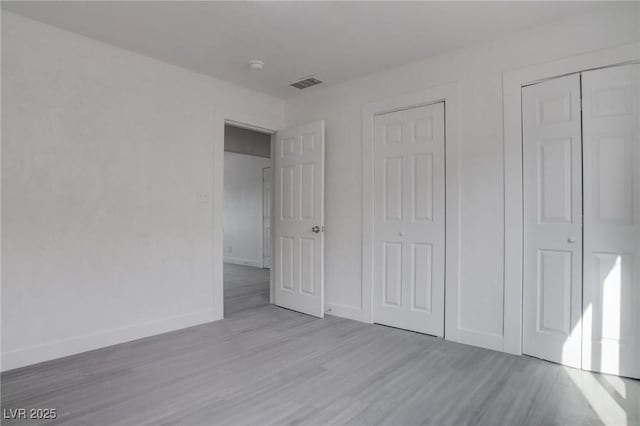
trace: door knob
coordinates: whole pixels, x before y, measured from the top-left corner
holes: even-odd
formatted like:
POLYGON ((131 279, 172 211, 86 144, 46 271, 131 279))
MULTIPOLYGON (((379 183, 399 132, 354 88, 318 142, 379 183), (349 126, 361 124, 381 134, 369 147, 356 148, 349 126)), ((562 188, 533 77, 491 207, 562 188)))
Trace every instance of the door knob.
POLYGON ((405 232, 400 231, 399 233, 398 231, 398 235, 401 237, 405 236, 406 235, 405 232))
POLYGON ((576 243, 576 241, 577 241, 575 237, 568 237, 568 240, 567 238, 568 243, 572 243, 570 244, 576 243))
POLYGON ((320 231, 320 227, 316 225, 312 227, 312 232, 316 233, 317 235, 320 231))

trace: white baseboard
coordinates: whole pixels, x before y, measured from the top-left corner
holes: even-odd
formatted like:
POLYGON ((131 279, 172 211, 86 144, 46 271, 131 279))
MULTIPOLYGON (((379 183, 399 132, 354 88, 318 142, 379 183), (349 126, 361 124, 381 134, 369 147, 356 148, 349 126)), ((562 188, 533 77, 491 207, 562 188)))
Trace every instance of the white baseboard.
MULTIPOLYGON (((504 352, 503 348, 504 340, 502 335, 475 330, 461 328, 457 330, 458 335, 457 342, 465 344, 494 350, 504 352)), ((357 307, 333 303, 325 303, 325 314, 363 322, 368 322, 364 320, 362 309, 357 307)))
POLYGON ((458 342, 461 343, 485 348, 503 352, 504 339, 502 335, 475 330, 460 328, 458 330, 458 342))
POLYGON ((0 361, 0 371, 5 371, 37 363, 122 343, 197 325, 222 319, 222 315, 212 310, 206 310, 138 324, 121 328, 106 330, 91 334, 58 340, 53 342, 21 349, 1 354, 0 361))
POLYGON ((361 308, 351 306, 332 303, 325 303, 325 312, 326 314, 340 317, 344 318, 363 322, 363 316, 361 308))
POLYGON ((228 263, 242 265, 257 267, 262 268, 263 266, 261 261, 259 261, 248 259, 232 257, 228 257, 226 255, 223 259, 224 263, 228 263))

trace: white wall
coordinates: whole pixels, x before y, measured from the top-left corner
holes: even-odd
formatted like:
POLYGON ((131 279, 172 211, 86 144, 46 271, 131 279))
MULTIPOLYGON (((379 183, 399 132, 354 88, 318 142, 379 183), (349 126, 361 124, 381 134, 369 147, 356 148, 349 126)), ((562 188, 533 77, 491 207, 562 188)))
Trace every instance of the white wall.
POLYGON ((459 88, 461 150, 460 155, 461 176, 460 221, 460 275, 458 327, 460 341, 498 349, 503 348, 504 242, 504 226, 502 72, 538 63, 636 41, 640 38, 640 3, 612 4, 594 13, 558 22, 545 27, 527 31, 493 43, 374 74, 339 85, 310 89, 287 103, 286 114, 287 124, 292 125, 319 119, 326 119, 326 299, 328 306, 336 313, 358 318, 362 308, 361 267, 361 202, 362 198, 361 121, 363 105, 451 82, 457 83, 459 88))
POLYGON ((2 366, 4 370, 81 351, 222 318, 212 279, 216 272, 213 255, 215 246, 213 197, 215 152, 222 152, 221 121, 214 114, 268 128, 279 128, 284 118, 282 101, 8 13, 2 12, 2 366))
POLYGON ((224 152, 224 262, 243 264, 259 267, 263 267, 263 168, 271 166, 271 160, 267 158, 228 152, 224 152))

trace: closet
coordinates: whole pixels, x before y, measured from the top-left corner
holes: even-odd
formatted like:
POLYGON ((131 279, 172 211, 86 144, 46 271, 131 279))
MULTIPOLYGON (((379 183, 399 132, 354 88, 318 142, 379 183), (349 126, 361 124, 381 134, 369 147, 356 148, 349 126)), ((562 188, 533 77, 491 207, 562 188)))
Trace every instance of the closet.
POLYGON ((630 377, 640 378, 640 63, 594 70, 565 76, 522 87, 524 237, 523 282, 523 353, 577 368, 630 377))

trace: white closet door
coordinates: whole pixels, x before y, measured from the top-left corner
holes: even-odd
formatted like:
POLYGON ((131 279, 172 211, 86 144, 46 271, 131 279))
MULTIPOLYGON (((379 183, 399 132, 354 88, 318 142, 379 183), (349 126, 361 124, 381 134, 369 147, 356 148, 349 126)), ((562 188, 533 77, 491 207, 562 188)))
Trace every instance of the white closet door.
POLYGON ((443 337, 444 331, 445 204, 445 176, 444 103, 437 104, 380 115, 375 117, 374 216, 374 295, 373 314, 374 322, 443 337))
POLYGON ((580 115, 580 75, 572 75, 525 87, 522 91, 524 207, 524 274, 523 303, 523 353, 577 368, 581 366, 582 232, 581 218, 582 214, 581 128, 580 115))
POLYGON ((583 368, 607 373, 640 378, 640 125, 639 120, 640 65, 628 65, 583 73, 584 187, 584 305, 583 368))
POLYGON ((324 148, 324 120, 277 132, 273 158, 274 198, 274 227, 273 234, 274 242, 273 263, 275 282, 275 304, 290 309, 322 318, 324 314, 324 148))

